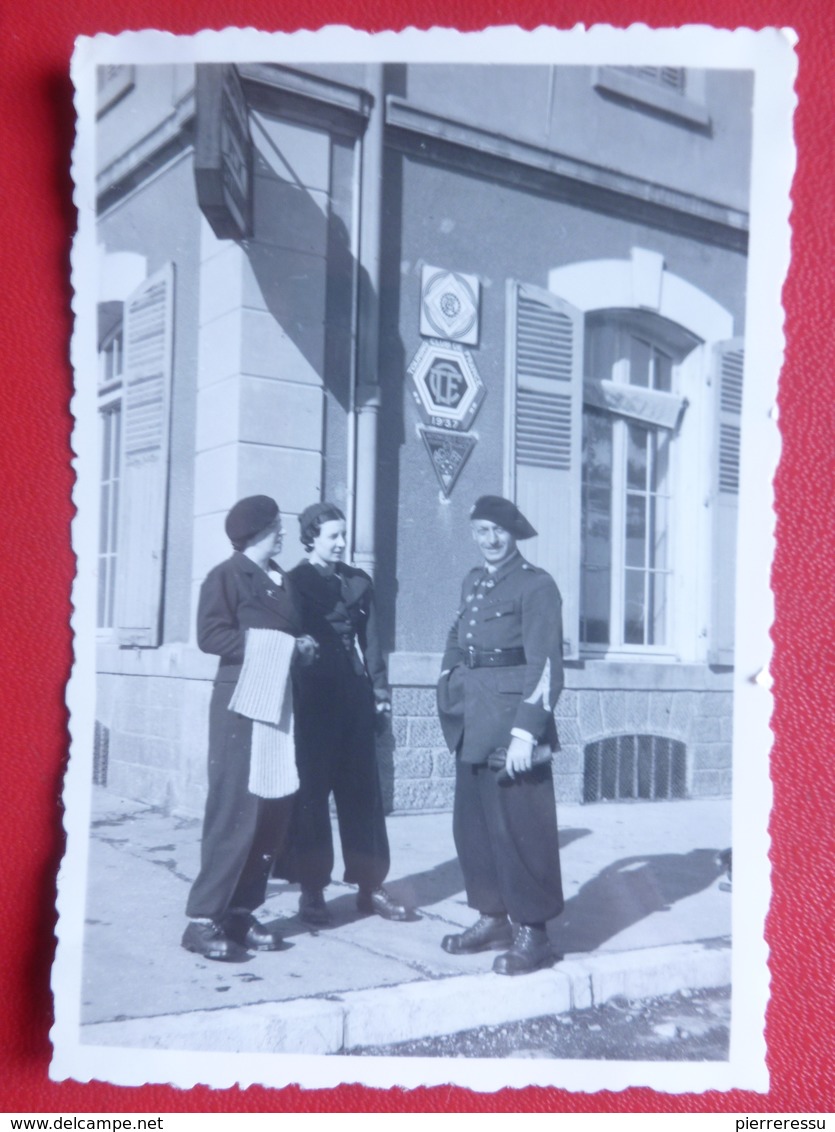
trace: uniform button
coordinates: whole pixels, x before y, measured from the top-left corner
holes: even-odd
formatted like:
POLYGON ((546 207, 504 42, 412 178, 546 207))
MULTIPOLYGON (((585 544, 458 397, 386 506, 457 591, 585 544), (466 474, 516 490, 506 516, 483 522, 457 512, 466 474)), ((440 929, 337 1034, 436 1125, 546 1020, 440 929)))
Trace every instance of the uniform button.
POLYGON ((471 619, 469 623, 472 627, 473 626, 476 624, 476 620, 475 619, 471 619))
POLYGON ((473 636, 473 634, 468 632, 465 636, 466 636, 466 639, 471 639, 473 636))
POLYGON ((472 608, 472 612, 474 613, 478 611, 478 607, 477 606, 473 606, 472 608))

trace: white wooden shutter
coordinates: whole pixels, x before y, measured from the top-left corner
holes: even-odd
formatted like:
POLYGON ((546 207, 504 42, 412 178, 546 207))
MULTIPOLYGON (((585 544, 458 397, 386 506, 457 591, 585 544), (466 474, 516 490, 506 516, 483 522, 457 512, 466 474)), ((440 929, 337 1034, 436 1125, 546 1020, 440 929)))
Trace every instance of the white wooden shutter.
POLYGON ((124 329, 123 440, 120 483, 119 540, 117 560, 116 632, 119 645, 151 647, 159 645, 168 478, 173 336, 174 266, 170 263, 144 281, 125 303, 124 329))
POLYGON ((526 557, 553 575, 563 596, 563 627, 566 656, 577 657, 579 645, 581 442, 582 415, 583 313, 564 300, 531 284, 509 284, 509 358, 512 377, 511 442, 515 501, 540 534, 522 547, 526 557))
POLYGON ((743 340, 739 338, 719 343, 714 347, 713 374, 715 413, 713 487, 712 562, 710 660, 716 664, 732 664, 734 656, 734 627, 739 478, 744 355, 743 340))

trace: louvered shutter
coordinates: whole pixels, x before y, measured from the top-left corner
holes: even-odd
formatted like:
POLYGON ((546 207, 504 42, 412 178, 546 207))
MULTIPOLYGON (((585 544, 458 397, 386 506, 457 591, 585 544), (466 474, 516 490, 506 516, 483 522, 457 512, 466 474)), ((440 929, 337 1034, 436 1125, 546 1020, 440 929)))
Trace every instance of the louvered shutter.
POLYGON ((584 316, 581 311, 555 295, 530 285, 511 283, 510 292, 511 323, 509 337, 510 364, 513 377, 512 437, 515 501, 539 532, 538 538, 523 546, 525 556, 554 575, 563 597, 563 627, 566 656, 578 656, 579 639, 581 442, 582 412, 582 367, 584 316))
POLYGON ((713 356, 713 382, 715 391, 712 548, 712 598, 710 648, 710 661, 716 664, 732 664, 734 655, 734 631, 736 558, 744 350, 742 338, 716 344, 713 356))
POLYGON ((149 278, 126 300, 124 324, 123 446, 121 462, 116 614, 117 641, 121 645, 153 647, 160 643, 161 606, 168 477, 173 334, 174 267, 170 263, 149 278))

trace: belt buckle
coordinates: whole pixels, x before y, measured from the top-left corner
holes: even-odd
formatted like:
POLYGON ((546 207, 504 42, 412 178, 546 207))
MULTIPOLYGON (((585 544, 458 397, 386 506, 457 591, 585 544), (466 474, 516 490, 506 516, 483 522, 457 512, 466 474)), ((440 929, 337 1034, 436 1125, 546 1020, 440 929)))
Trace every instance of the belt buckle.
POLYGON ((474 646, 471 645, 466 647, 466 666, 471 669, 476 668, 475 650, 474 646))

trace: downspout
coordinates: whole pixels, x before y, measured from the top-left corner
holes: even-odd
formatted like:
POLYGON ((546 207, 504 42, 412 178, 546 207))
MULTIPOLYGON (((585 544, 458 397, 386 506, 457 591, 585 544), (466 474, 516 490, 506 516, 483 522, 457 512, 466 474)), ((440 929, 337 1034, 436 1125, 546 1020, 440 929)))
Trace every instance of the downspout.
POLYGON ((378 414, 380 405, 379 360, 383 150, 385 107, 382 64, 368 64, 367 69, 367 88, 372 100, 368 123, 361 144, 360 175, 360 209, 356 386, 354 399, 356 424, 354 538, 354 562, 373 576, 375 564, 375 530, 378 414))

